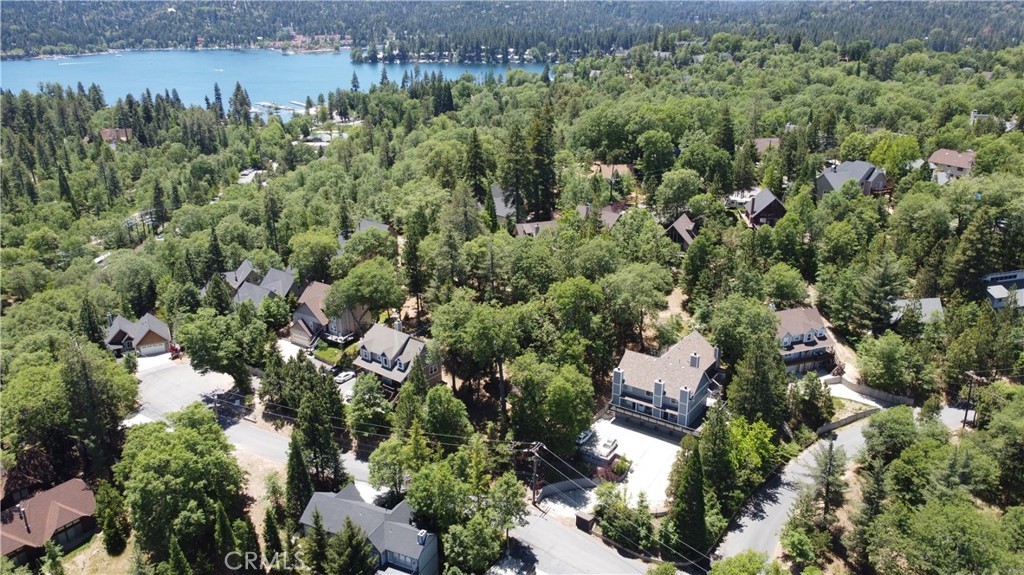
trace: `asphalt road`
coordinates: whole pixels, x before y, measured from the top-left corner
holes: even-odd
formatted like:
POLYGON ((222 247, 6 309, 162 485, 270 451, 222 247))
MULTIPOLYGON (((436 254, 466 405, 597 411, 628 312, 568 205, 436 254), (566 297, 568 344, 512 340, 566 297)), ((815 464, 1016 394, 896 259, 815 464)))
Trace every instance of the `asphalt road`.
MULTIPOLYGON (((819 440, 815 445, 804 451, 787 465, 781 474, 768 482, 747 504, 743 512, 732 525, 731 529, 718 548, 717 553, 723 557, 731 557, 749 549, 775 556, 780 544, 781 532, 802 485, 809 482, 808 478, 813 462, 813 452, 823 441, 819 440)), ((843 447, 850 462, 866 444, 861 432, 869 419, 863 419, 836 431, 835 445, 843 447)), ((964 413, 962 409, 944 408, 938 419, 953 430, 959 430, 964 413)))
POLYGON ((544 516, 531 506, 528 525, 513 530, 510 536, 528 547, 527 553, 532 553, 536 561, 537 575, 568 575, 572 574, 599 575, 644 575, 648 566, 641 562, 623 557, 610 547, 606 546, 598 539, 565 524, 553 516, 544 516))

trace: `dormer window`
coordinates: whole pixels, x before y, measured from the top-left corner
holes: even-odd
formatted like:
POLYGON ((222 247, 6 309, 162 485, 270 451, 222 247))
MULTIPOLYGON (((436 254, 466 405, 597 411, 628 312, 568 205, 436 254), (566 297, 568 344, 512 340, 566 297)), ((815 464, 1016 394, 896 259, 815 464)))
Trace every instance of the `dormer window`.
POLYGON ((806 337, 806 341, 809 343, 814 341, 816 335, 814 330, 812 329, 807 333, 806 337))
POLYGON ((399 359, 397 360, 396 361, 396 368, 401 371, 404 371, 405 368, 403 362, 399 359))
POLYGON ((788 334, 783 337, 782 343, 783 347, 789 347, 791 344, 791 339, 789 335, 788 334))
POLYGON ((382 354, 381 353, 380 360, 382 366, 386 368, 390 368, 390 362, 386 355, 382 354))
POLYGON ((371 360, 371 356, 369 351, 365 348, 360 349, 360 355, 364 360, 369 361, 371 360))

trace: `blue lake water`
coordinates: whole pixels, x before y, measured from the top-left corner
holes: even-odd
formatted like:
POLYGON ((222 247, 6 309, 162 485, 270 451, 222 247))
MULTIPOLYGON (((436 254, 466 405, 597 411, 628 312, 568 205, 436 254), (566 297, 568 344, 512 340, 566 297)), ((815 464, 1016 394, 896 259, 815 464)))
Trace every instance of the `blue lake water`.
MULTIPOLYGON (((316 100, 317 95, 339 88, 350 89, 354 71, 363 92, 380 80, 382 69, 386 68, 390 81, 399 82, 406 71, 412 74, 416 64, 352 64, 349 51, 284 55, 279 52, 267 50, 221 50, 183 51, 137 51, 53 59, 0 61, 0 87, 17 93, 23 89, 35 92, 41 82, 56 82, 74 87, 79 81, 86 87, 95 82, 102 90, 109 105, 128 93, 138 95, 148 88, 154 93, 175 89, 186 104, 203 104, 206 96, 213 98, 213 85, 218 82, 226 106, 236 81, 246 89, 253 103, 264 101, 287 105, 293 100, 304 102, 307 95, 316 100)), ((507 67, 502 65, 435 63, 420 63, 420 74, 440 72, 447 78, 457 78, 468 72, 481 79, 489 71, 496 76, 507 74, 507 67)), ((518 64, 509 66, 539 73, 543 70, 543 64, 518 64)))

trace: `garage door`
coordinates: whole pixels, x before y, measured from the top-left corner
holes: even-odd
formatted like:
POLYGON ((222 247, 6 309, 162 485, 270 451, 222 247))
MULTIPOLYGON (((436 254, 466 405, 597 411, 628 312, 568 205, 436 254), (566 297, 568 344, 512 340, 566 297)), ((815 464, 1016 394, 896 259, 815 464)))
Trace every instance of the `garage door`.
POLYGON ((162 343, 158 344, 153 344, 139 347, 137 352, 141 355, 148 356, 161 354, 167 352, 167 347, 166 343, 162 343))

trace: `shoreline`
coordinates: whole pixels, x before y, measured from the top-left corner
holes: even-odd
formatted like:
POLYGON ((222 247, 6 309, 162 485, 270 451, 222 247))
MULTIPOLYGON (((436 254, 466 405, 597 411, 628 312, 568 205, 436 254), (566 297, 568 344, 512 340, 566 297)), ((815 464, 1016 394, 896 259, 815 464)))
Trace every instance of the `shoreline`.
MULTIPOLYGON (((157 48, 141 48, 111 49, 102 51, 86 52, 71 54, 61 54, 29 56, 12 56, 5 54, 0 54, 0 61, 60 60, 81 57, 141 52, 160 52, 177 51, 192 52, 215 51, 267 51, 284 53, 284 49, 256 46, 214 47, 190 48, 177 47, 157 48)), ((341 52, 350 51, 351 47, 345 46, 337 49, 329 48, 303 49, 299 50, 291 49, 289 55, 341 52)))

